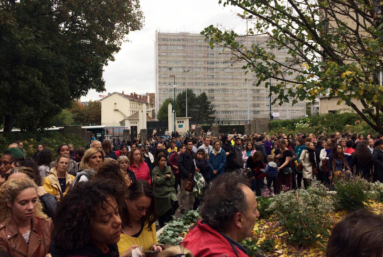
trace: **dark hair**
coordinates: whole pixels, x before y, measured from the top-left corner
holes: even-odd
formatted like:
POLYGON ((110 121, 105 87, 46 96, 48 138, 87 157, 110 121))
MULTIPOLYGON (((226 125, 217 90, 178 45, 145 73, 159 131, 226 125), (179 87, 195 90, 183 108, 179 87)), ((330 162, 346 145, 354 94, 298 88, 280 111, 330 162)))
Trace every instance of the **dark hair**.
POLYGON ((224 143, 227 141, 228 137, 225 133, 223 136, 222 134, 221 141, 224 143))
POLYGON ((229 173, 218 176, 210 186, 206 190, 202 203, 199 209, 200 216, 207 224, 217 231, 224 232, 229 226, 234 216, 238 212, 245 213, 248 208, 245 195, 241 187, 242 185, 246 185, 246 178, 235 173, 229 173))
MULTIPOLYGON (((157 220, 157 213, 156 209, 155 198, 152 187, 151 186, 147 181, 141 180, 136 180, 136 181, 132 183, 129 187, 127 194, 127 199, 132 201, 136 200, 141 197, 144 196, 151 198, 151 206, 150 204, 149 210, 146 214, 141 220, 142 225, 148 224, 147 225, 148 227, 148 231, 151 231, 151 227, 153 223, 157 220)), ((123 214, 121 217, 123 224, 123 226, 131 226, 129 215, 128 211, 126 206, 125 206, 123 214)))
POLYGON ((366 256, 371 257, 381 257, 383 254, 383 249, 382 245, 383 239, 383 217, 372 213, 366 210, 362 209, 353 213, 352 213, 335 225, 328 242, 326 254, 327 257, 362 257, 366 256))
POLYGON ((260 135, 257 140, 257 142, 259 142, 263 141, 264 137, 263 135, 260 135))
POLYGON ((57 148, 57 154, 60 155, 61 148, 64 146, 67 146, 69 151, 69 146, 67 144, 63 144, 61 145, 57 148))
POLYGON ((116 183, 120 183, 125 193, 127 191, 127 187, 125 183, 125 175, 123 171, 122 172, 120 168, 116 161, 112 161, 104 162, 99 168, 95 175, 93 176, 92 181, 103 180, 110 179, 114 181, 116 181, 116 183))
POLYGON ((186 147, 186 145, 184 144, 180 144, 178 148, 178 150, 183 149, 181 148, 186 147))
POLYGON ((363 164, 370 164, 372 160, 372 155, 366 144, 362 143, 358 143, 354 153, 353 154, 357 159, 358 163, 363 164))
POLYGON ((353 141, 352 140, 348 140, 347 142, 346 140, 346 146, 347 148, 351 148, 353 145, 353 141))
POLYGON ((110 141, 108 140, 104 140, 102 143, 102 149, 104 150, 105 154, 110 154, 112 151, 112 145, 110 141))
POLYGON ((256 163, 263 160, 264 158, 263 154, 259 151, 258 151, 254 152, 254 153, 252 157, 254 163, 256 163))
POLYGON ((167 157, 162 151, 161 153, 156 155, 156 163, 158 164, 161 159, 164 158, 165 158, 167 162, 167 157))
POLYGON ((36 162, 32 159, 30 158, 26 158, 28 159, 19 159, 14 162, 15 167, 28 167, 33 169, 34 174, 35 182, 38 186, 42 186, 41 182, 41 178, 40 173, 37 166, 36 162))
POLYGON ((38 155, 36 161, 38 166, 44 165, 49 166, 52 161, 53 158, 51 150, 45 149, 38 153, 38 155))
POLYGON ((193 142, 192 143, 194 142, 189 138, 185 140, 185 145, 187 146, 189 142, 193 142))
POLYGON ((193 145, 197 143, 198 141, 198 139, 194 137, 193 136, 192 141, 193 145))
POLYGON ((100 208, 105 208, 105 205, 109 205, 108 198, 113 197, 119 207, 118 197, 122 197, 123 193, 118 185, 115 181, 102 179, 92 182, 91 181, 79 183, 76 184, 58 204, 56 214, 53 218, 53 222, 52 239, 62 250, 67 251, 78 249, 91 242, 90 231, 92 221, 96 216, 100 208))
POLYGON ((80 163, 85 153, 85 151, 84 147, 77 147, 75 151, 76 157, 75 156, 75 161, 80 163))
POLYGON ((11 162, 14 162, 15 161, 15 157, 13 155, 10 151, 6 150, 6 152, 5 150, 2 156, 6 155, 9 156, 10 156, 11 160, 11 162))
POLYGON ((204 156, 206 152, 205 153, 205 149, 201 149, 203 148, 199 149, 198 148, 196 155, 199 153, 203 153, 204 156))

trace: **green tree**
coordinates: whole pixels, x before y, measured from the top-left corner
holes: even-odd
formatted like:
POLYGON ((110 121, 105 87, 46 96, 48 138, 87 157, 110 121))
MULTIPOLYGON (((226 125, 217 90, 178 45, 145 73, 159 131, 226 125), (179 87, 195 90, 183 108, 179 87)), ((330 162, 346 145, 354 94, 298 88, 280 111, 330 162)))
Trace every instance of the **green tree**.
POLYGON ((380 84, 379 77, 383 68, 383 23, 382 15, 383 5, 378 1, 344 1, 340 0, 306 1, 288 0, 284 1, 264 0, 219 0, 224 6, 229 5, 237 6, 243 13, 239 15, 246 19, 251 18, 255 19, 245 36, 263 35, 268 37, 265 44, 257 43, 247 46, 243 37, 231 30, 220 29, 212 25, 206 28, 201 32, 212 47, 219 45, 229 50, 233 55, 232 61, 244 61, 243 69, 256 75, 258 79, 257 86, 264 82, 269 87, 269 79, 272 78, 278 82, 271 88, 273 94, 277 95, 279 103, 289 102, 289 98, 294 99, 293 104, 306 99, 313 101, 322 94, 328 94, 330 98, 339 97, 339 105, 342 100, 350 107, 377 132, 383 133, 382 121, 383 103, 383 88, 380 84), (287 56, 283 62, 275 56, 275 50, 285 49, 287 56), (354 102, 360 102, 363 107, 359 108, 354 102))
POLYGON ((82 117, 84 117, 82 121, 82 124, 86 124, 86 125, 90 124, 95 125, 101 125, 101 102, 99 101, 89 101, 88 105, 83 107, 83 112, 82 117))
POLYGON ((168 104, 171 103, 173 107, 174 101, 174 100, 170 98, 167 98, 163 103, 160 108, 158 112, 158 113, 157 117, 159 121, 168 121, 168 104))
POLYGON ((210 101, 209 101, 207 96, 205 92, 203 92, 197 97, 195 107, 196 108, 195 115, 192 120, 205 121, 205 122, 212 121, 210 122, 214 121, 214 117, 211 116, 214 114, 214 111, 210 101))
POLYGON ((70 108, 72 101, 86 94, 91 89, 104 92, 103 67, 115 59, 113 55, 119 51, 121 44, 128 33, 142 28, 143 15, 140 9, 139 0, 51 0, 29 1, 1 0, 0 5, 0 85, 2 97, 0 104, 0 109, 4 119, 0 119, 4 123, 4 132, 10 132, 14 125, 23 130, 33 131, 37 128, 43 128, 52 124, 52 118, 66 108, 70 108))
POLYGON ((60 114, 57 115, 53 118, 52 123, 56 126, 73 125, 74 121, 74 115, 67 109, 63 109, 60 114))
MULTIPOLYGON (((183 92, 177 95, 176 100, 176 109, 177 117, 186 117, 186 91, 183 92)), ((195 113, 195 106, 197 97, 193 91, 192 89, 187 89, 187 99, 188 115, 189 117, 193 117, 195 113)))
POLYGON ((84 122, 84 115, 83 110, 84 106, 81 102, 77 101, 73 101, 72 106, 70 110, 73 115, 74 121, 77 124, 83 124, 84 122))
MULTIPOLYGON (((213 121, 215 117, 211 117, 214 113, 211 103, 208 99, 206 93, 202 92, 200 95, 196 96, 192 89, 187 90, 188 97, 187 98, 188 116, 191 117, 191 120, 200 122, 207 121, 213 121)), ((186 91, 183 92, 176 96, 176 109, 177 117, 186 117, 186 91)))

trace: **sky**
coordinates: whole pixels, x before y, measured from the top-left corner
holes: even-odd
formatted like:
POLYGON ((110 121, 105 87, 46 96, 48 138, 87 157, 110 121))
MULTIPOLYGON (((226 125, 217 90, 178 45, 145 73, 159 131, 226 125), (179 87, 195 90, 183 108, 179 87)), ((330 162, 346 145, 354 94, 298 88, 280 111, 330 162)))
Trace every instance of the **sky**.
POLYGON ((107 93, 120 92, 127 94, 134 92, 141 94, 148 92, 155 92, 155 58, 154 53, 155 31, 170 32, 188 32, 199 33, 206 27, 213 25, 218 25, 228 29, 233 29, 239 33, 245 33, 246 22, 237 16, 237 13, 241 13, 241 9, 230 6, 224 7, 218 4, 218 0, 140 0, 141 8, 145 17, 144 25, 142 30, 132 32, 127 36, 128 42, 123 43, 120 50, 115 56, 115 60, 104 67, 105 92, 97 92, 94 90, 90 90, 87 95, 81 98, 82 101, 96 100, 100 99, 99 95, 106 95, 107 93))

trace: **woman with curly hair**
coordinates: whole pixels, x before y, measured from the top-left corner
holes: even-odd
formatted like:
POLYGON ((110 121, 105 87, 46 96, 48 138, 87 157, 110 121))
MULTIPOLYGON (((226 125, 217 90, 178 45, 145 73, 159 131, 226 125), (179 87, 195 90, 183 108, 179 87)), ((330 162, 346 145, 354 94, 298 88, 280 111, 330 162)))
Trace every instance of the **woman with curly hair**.
MULTIPOLYGON (((68 193, 60 202, 57 209, 57 213, 53 220, 55 225, 52 232, 52 240, 51 253, 52 257, 71 256, 104 256, 106 257, 119 256, 118 248, 116 244, 120 240, 121 228, 122 222, 119 213, 123 201, 118 199, 123 199, 123 191, 120 185, 111 180, 100 180, 93 182, 88 182, 80 183, 73 188, 68 193)), ((129 256, 128 253, 121 253, 120 256, 129 256)))
POLYGON ((36 160, 38 168, 40 175, 42 181, 44 181, 45 177, 49 175, 50 169, 50 167, 49 166, 53 159, 52 154, 53 153, 49 150, 45 149, 38 153, 37 160, 36 160))
POLYGON ((7 251, 13 256, 42 257, 49 253, 51 242, 51 234, 52 222, 42 211, 42 206, 38 198, 36 183, 29 179, 10 179, 1 186, 0 191, 0 210, 0 249, 7 251))
POLYGON ((138 180, 131 184, 128 191, 126 201, 126 207, 121 215, 123 224, 122 232, 120 241, 118 243, 118 247, 120 254, 138 246, 142 247, 144 251, 150 250, 161 251, 161 248, 157 245, 158 241, 157 239, 155 222, 157 219, 157 215, 154 192, 152 188, 148 182, 142 180, 138 180))
MULTIPOLYGON (((75 177, 78 170, 78 164, 74 160, 70 159, 67 172, 75 177)), ((59 146, 57 150, 57 156, 64 155, 69 155, 70 153, 69 146, 65 144, 63 144, 59 146)), ((56 161, 54 161, 50 163, 50 169, 51 169, 56 166, 56 161)))
MULTIPOLYGON (((54 196, 46 192, 43 186, 38 186, 37 191, 39 199, 43 207, 43 210, 45 214, 49 217, 53 217, 55 213, 57 205, 58 199, 54 196)), ((8 175, 8 180, 15 179, 31 179, 37 185, 35 181, 35 173, 34 173, 32 168, 26 167, 16 167, 16 169, 15 167, 9 176, 8 175)))
POLYGON ((350 167, 352 171, 354 166, 355 168, 355 174, 358 175, 362 176, 363 178, 368 179, 371 177, 372 161, 372 155, 366 144, 362 143, 359 143, 356 148, 354 153, 351 156, 350 167))

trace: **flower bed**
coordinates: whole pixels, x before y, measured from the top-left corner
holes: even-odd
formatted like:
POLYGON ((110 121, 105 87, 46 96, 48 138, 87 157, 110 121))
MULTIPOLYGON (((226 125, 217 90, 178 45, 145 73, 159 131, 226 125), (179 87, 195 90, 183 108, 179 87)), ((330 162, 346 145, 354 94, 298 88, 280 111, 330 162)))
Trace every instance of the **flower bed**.
MULTIPOLYGON (((274 256, 325 256, 326 247, 331 231, 335 224, 341 220, 350 212, 359 208, 365 208, 377 214, 383 214, 383 184, 378 182, 372 183, 356 178, 351 181, 340 181, 334 184, 335 188, 339 190, 339 194, 329 193, 326 188, 319 184, 314 183, 312 187, 307 190, 285 191, 274 197, 270 192, 266 192, 263 197, 258 198, 258 208, 260 212, 260 218, 256 223, 252 232, 252 236, 241 243, 249 250, 249 256, 261 255, 269 257, 274 256), (355 187, 362 188, 358 192, 355 187), (346 205, 344 201, 348 201, 346 205), (347 198, 342 196, 347 195, 347 198)), ((195 212, 189 212, 180 219, 170 222, 168 226, 160 236, 159 241, 166 244, 180 244, 190 228, 198 219, 198 214, 195 212)))

